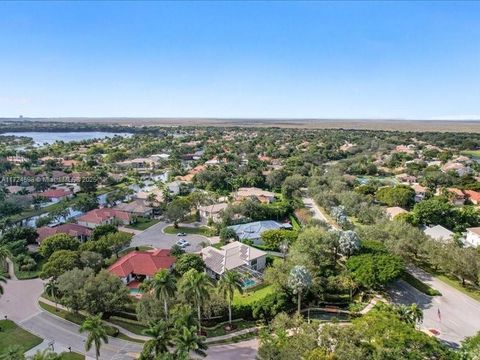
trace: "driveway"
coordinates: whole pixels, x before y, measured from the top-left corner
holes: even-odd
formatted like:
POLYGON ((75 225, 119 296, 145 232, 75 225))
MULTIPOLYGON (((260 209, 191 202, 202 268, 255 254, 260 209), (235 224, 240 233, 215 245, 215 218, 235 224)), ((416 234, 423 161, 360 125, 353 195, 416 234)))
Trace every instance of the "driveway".
POLYGON ((389 291, 393 301, 400 304, 410 304, 415 303, 423 310, 424 316, 422 328, 430 330, 434 329, 439 332, 438 338, 446 342, 452 346, 458 346, 465 337, 475 335, 480 329, 480 303, 427 273, 417 268, 409 267, 409 271, 416 277, 433 288, 441 292, 443 296, 430 297, 420 292, 404 281, 400 280, 393 285, 389 291))
POLYGON ((257 339, 253 339, 242 342, 222 345, 210 346, 207 352, 208 354, 205 360, 251 360, 256 359, 259 343, 257 339))
POLYGON ((40 312, 37 300, 43 291, 43 281, 39 279, 32 279, 30 280, 25 280, 21 281, 17 280, 8 280, 6 284, 1 284, 4 288, 4 294, 0 298, 0 318, 2 319, 6 316, 12 321, 19 322, 32 316, 40 312))
POLYGON ((303 197, 302 200, 304 204, 305 208, 309 209, 311 211, 313 218, 321 221, 328 225, 330 227, 332 227, 338 229, 338 226, 335 224, 330 222, 329 220, 315 202, 312 198, 303 197))
POLYGON ((187 240, 190 244, 185 250, 188 252, 198 252, 202 250, 201 242, 209 244, 208 238, 200 235, 188 234, 182 238, 175 235, 163 233, 162 229, 171 224, 163 222, 159 222, 133 237, 131 244, 132 247, 143 246, 149 246, 155 248, 160 248, 169 249, 181 238, 187 240))

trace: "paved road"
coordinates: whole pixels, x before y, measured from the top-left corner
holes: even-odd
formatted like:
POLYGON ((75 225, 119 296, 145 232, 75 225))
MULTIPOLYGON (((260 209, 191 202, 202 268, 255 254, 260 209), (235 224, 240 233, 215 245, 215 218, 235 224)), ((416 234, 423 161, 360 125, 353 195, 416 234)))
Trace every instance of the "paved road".
POLYGON ((259 344, 258 339, 253 339, 242 342, 230 344, 223 345, 211 346, 208 351, 208 356, 204 359, 211 360, 252 360, 256 359, 257 352, 259 344))
MULTIPOLYGON (((170 224, 163 222, 159 222, 142 232, 134 236, 131 243, 131 247, 142 246, 150 246, 154 248, 162 248, 169 249, 181 238, 177 236, 165 233, 161 230, 170 224)), ((183 238, 191 244, 186 249, 187 252, 199 252, 202 248, 201 243, 204 242, 209 243, 208 238, 199 235, 189 234, 183 238)))
POLYGON ((3 284, 4 290, 4 295, 0 297, 0 317, 2 319, 6 316, 13 321, 18 322, 23 320, 39 312, 40 310, 37 300, 43 291, 43 281, 39 279, 34 279, 30 280, 25 280, 21 281, 17 280, 8 280, 6 284, 3 284))
POLYGON ((339 227, 335 224, 331 223, 329 220, 315 202, 312 198, 304 197, 302 199, 305 206, 308 209, 312 212, 313 218, 321 221, 325 223, 329 226, 334 228, 338 228, 339 227))
POLYGON ((395 303, 408 304, 416 303, 424 311, 424 320, 421 328, 430 330, 435 329, 441 333, 437 337, 453 346, 458 346, 465 337, 475 335, 480 329, 480 303, 427 273, 417 268, 410 267, 409 271, 416 277, 442 293, 442 296, 430 297, 420 292, 407 283, 401 280, 395 283, 389 292, 395 303), (437 312, 440 310, 440 318, 437 312))

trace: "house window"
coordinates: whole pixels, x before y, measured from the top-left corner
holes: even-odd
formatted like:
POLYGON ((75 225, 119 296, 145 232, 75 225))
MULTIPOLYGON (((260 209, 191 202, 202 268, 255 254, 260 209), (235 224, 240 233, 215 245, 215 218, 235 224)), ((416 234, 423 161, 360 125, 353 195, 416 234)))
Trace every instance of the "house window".
POLYGON ((257 259, 252 259, 254 260, 251 260, 250 264, 252 267, 256 269, 257 261, 257 259))

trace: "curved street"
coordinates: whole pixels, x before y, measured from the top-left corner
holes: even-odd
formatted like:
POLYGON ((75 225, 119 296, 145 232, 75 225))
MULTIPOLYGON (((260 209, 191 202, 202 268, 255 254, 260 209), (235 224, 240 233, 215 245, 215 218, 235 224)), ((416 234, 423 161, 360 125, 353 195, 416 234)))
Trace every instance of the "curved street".
MULTIPOLYGON (((84 346, 86 335, 78 333, 79 326, 47 312, 40 308, 37 301, 43 291, 43 281, 38 279, 30 280, 9 280, 4 286, 5 293, 0 299, 0 318, 6 317, 16 322, 19 326, 48 341, 54 340, 54 348, 59 351, 63 351, 70 347, 73 351, 84 354, 85 350, 84 346)), ((232 344, 209 346, 207 359, 212 360, 249 359, 255 359, 258 343, 255 339, 232 344)), ((109 337, 109 343, 102 346, 101 353, 101 359, 116 360, 127 360, 136 359, 142 348, 142 344, 109 337)), ((86 354, 88 359, 94 357, 94 352, 90 351, 86 354)))

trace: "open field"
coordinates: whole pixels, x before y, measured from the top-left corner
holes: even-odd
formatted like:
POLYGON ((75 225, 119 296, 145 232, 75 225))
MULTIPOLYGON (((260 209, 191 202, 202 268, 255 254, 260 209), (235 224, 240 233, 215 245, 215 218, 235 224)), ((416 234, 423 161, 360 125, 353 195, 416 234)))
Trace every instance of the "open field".
MULTIPOLYGON (((273 127, 296 128, 323 129, 340 129, 373 130, 412 131, 418 131, 425 132, 429 131, 450 132, 480 132, 480 121, 470 120, 409 120, 387 119, 283 119, 269 119, 265 118, 255 119, 252 118, 248 119, 198 118, 96 118, 72 117, 70 118, 22 118, 21 121, 35 121, 77 123, 102 124, 115 124, 137 126, 207 126, 230 127, 273 127)), ((17 118, 0 118, 0 121, 19 121, 17 118)))

